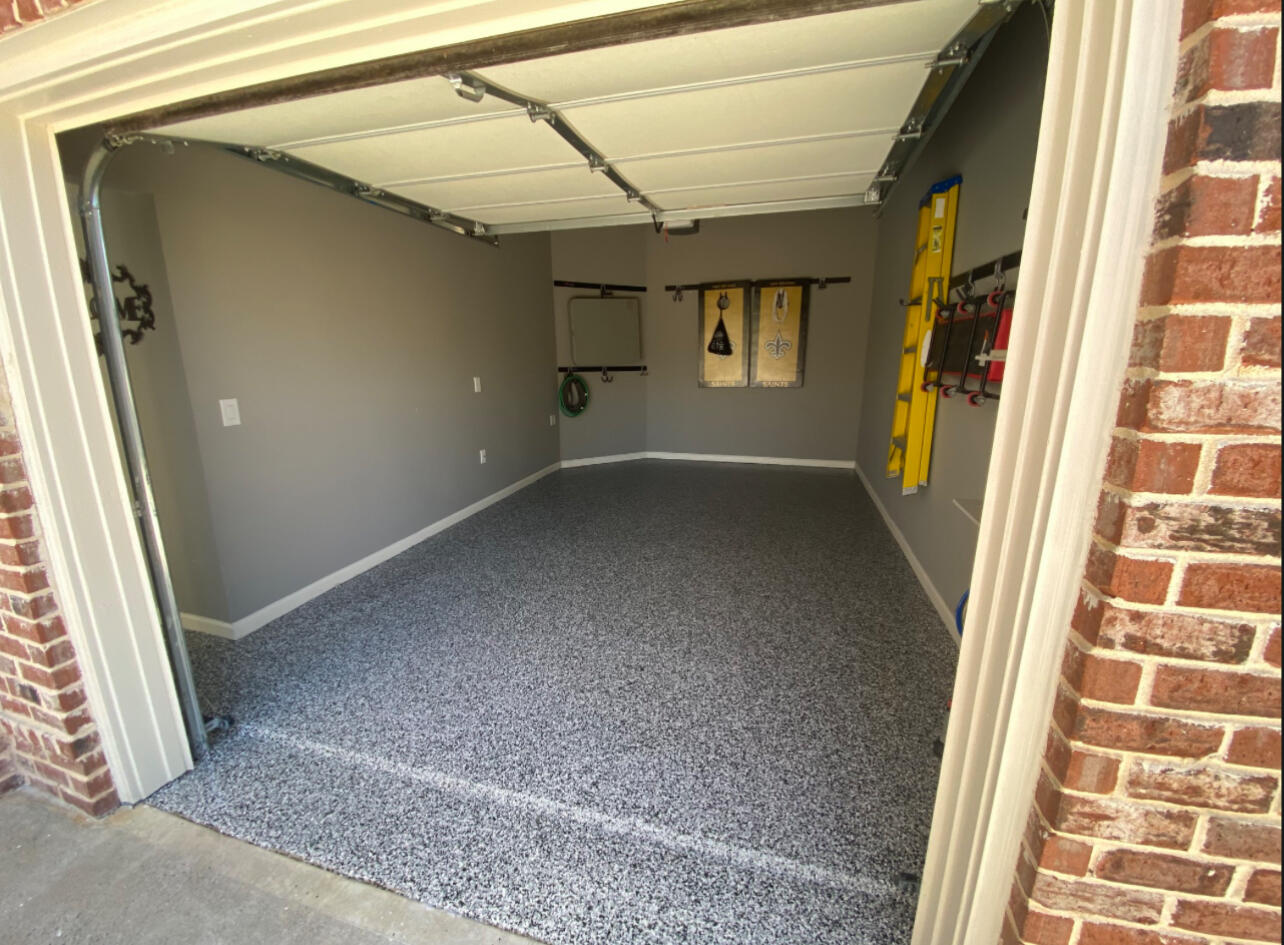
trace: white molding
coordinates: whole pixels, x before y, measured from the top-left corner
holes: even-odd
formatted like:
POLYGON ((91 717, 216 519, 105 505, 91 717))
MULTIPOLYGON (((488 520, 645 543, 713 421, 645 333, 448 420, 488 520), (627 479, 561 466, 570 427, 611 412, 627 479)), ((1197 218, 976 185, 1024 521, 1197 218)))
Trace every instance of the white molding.
POLYGON ((1048 73, 1023 253, 1022 277, 985 493, 1000 500, 985 502, 971 581, 972 587, 912 945, 971 945, 999 940, 1048 730, 1071 617, 1079 590, 1138 302, 1142 269, 1150 237, 1177 60, 1180 5, 1164 0, 1086 0, 1060 5, 1052 27, 1048 73))
POLYGON ((643 452, 613 454, 564 460, 560 464, 561 468, 570 468, 633 461, 647 458, 647 454, 643 452))
POLYGON ((925 568, 915 554, 909 542, 892 517, 863 470, 857 465, 855 471, 867 494, 879 512, 886 526, 897 543, 943 623, 951 639, 957 645, 960 641, 955 622, 953 611, 932 581, 925 568))
POLYGON ((328 591, 403 552, 430 537, 437 534, 521 490, 561 468, 561 462, 556 462, 467 506, 393 543, 323 577, 250 614, 231 623, 232 639, 240 639, 328 591))
POLYGON ((838 460, 714 454, 656 451, 647 451, 642 458, 681 461, 744 464, 777 465, 784 466, 826 468, 849 470, 856 470, 855 460, 838 460))
POLYGON ((225 621, 183 612, 180 614, 182 627, 187 630, 231 640, 235 640, 239 638, 234 625, 225 621))
MULTIPOLYGON (((651 459, 855 469, 855 462, 826 460, 788 459, 772 457, 752 457, 703 454, 637 452, 559 461, 405 537, 317 580, 244 617, 229 623, 195 615, 183 614, 183 624, 186 628, 234 640, 240 639, 328 591, 530 485, 559 469, 651 459)), ((898 534, 894 531, 918 573, 921 569, 898 534)), ((920 573, 920 580, 930 587, 924 575, 920 573)), ((934 602, 940 598, 931 588, 928 595, 935 594, 934 602)))

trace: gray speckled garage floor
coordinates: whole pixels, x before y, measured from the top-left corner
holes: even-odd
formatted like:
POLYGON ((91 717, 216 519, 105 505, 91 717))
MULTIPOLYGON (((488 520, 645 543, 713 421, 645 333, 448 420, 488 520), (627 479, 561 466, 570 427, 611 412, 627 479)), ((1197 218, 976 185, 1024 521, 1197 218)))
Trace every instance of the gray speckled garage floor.
POLYGON ((952 682, 956 649, 857 480, 849 472, 648 461, 561 471, 236 642, 190 634, 197 683, 206 700, 239 721, 202 766, 156 794, 150 803, 236 836, 459 913, 560 945, 831 945, 908 943, 915 900, 897 878, 921 869, 938 771, 931 747, 952 682))

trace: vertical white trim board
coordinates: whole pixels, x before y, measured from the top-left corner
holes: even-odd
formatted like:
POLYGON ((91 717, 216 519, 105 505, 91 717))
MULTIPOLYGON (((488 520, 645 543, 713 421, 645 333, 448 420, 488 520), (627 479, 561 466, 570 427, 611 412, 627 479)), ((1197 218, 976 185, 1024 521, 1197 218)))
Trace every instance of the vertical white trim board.
POLYGON ((886 526, 897 543, 941 619, 952 640, 958 645, 960 640, 952 610, 930 578, 926 570, 913 551, 907 539, 892 518, 864 472, 856 464, 855 471, 867 494, 881 515, 886 526))

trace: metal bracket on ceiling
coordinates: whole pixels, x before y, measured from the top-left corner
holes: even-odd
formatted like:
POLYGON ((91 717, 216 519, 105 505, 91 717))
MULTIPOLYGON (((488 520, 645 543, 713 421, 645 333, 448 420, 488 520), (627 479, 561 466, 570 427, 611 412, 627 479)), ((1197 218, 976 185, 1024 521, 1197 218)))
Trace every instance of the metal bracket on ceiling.
POLYGON ((456 73, 450 73, 445 76, 454 90, 460 97, 472 102, 480 102, 486 93, 485 84, 478 83, 456 73))
POLYGON ((497 245, 499 239, 484 223, 429 206, 291 155, 287 152, 265 147, 140 133, 108 138, 106 146, 114 150, 129 144, 143 143, 161 146, 171 151, 177 145, 203 147, 223 152, 305 181, 319 185, 372 206, 396 212, 416 220, 434 225, 460 235, 497 245))
POLYGON ((926 66, 934 71, 967 64, 970 58, 970 49, 959 42, 943 51, 926 66))
POLYGON ((600 172, 621 190, 629 202, 638 203, 653 213, 659 212, 659 208, 612 166, 604 155, 578 133, 555 108, 544 102, 528 98, 511 90, 495 85, 474 74, 464 72, 450 76, 450 80, 457 88, 481 89, 483 95, 490 95, 525 110, 532 122, 544 121, 565 141, 585 159, 591 172, 600 172))
POLYGON ((543 121, 547 122, 551 125, 556 123, 557 114, 549 107, 533 103, 527 104, 526 109, 529 118, 532 123, 543 121))
POLYGON ((903 177, 921 152, 931 133, 952 104, 998 29, 1024 0, 981 0, 973 16, 928 64, 929 74, 902 127, 895 136, 879 173, 871 182, 865 196, 866 204, 886 203, 899 178, 903 177))

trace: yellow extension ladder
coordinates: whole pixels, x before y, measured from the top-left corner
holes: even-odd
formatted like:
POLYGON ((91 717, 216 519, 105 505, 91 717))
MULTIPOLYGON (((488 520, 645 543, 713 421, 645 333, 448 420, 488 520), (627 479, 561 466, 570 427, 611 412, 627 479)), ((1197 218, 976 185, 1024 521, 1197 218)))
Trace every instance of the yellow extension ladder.
POLYGON ((956 216, 962 177, 953 177, 933 185, 920 203, 914 262, 906 314, 896 398, 886 471, 887 478, 902 477, 902 495, 915 494, 920 487, 927 486, 937 400, 935 390, 924 390, 924 382, 936 379, 927 364, 938 300, 945 302, 950 280, 956 216))

